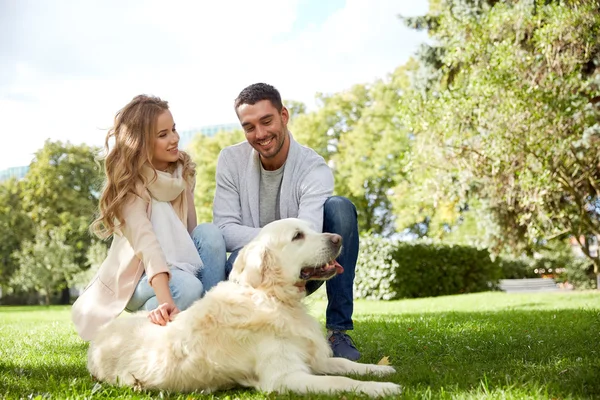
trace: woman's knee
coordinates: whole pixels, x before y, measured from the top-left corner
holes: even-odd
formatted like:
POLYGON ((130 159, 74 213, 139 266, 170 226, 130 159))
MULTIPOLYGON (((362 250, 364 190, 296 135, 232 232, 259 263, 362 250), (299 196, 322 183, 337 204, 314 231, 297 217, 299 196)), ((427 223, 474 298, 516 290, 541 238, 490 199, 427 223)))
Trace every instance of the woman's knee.
POLYGON ((186 309, 190 306, 197 300, 201 298, 204 292, 204 288, 202 282, 195 277, 185 273, 189 276, 181 277, 184 279, 177 279, 177 282, 173 282, 171 289, 173 299, 178 308, 182 311, 186 309))
POLYGON ((199 247, 210 249, 216 251, 221 251, 225 252, 225 241, 222 233, 220 229, 215 225, 211 223, 202 223, 196 227, 193 231, 191 235, 194 242, 197 248, 201 248, 199 247))

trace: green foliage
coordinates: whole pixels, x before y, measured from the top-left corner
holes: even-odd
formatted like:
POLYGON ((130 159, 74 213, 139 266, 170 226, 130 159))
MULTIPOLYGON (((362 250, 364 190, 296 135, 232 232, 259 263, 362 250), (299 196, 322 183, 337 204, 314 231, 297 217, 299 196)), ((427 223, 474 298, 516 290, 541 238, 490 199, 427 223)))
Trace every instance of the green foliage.
POLYGON ((70 278, 69 285, 72 287, 82 290, 90 283, 105 260, 108 253, 108 247, 106 243, 98 240, 93 242, 86 252, 87 263, 89 268, 79 271, 70 278))
POLYGON ((27 240, 22 243, 20 251, 15 253, 15 257, 19 265, 19 269, 13 274, 10 282, 11 286, 24 290, 35 290, 46 296, 46 304, 50 304, 50 298, 53 293, 67 287, 67 283, 80 269, 75 260, 75 253, 70 245, 66 244, 66 236, 63 229, 55 228, 48 230, 37 228, 34 241, 27 240))
POLYGON ((97 201, 103 176, 100 166, 95 160, 99 149, 85 145, 73 145, 66 143, 46 141, 44 147, 37 152, 28 172, 24 179, 18 182, 13 180, 0 184, 0 278, 7 292, 15 294, 22 290, 42 292, 48 303, 55 293, 67 288, 69 279, 82 268, 86 268, 86 253, 93 240, 87 230, 97 208, 97 201))
POLYGON ((243 141, 245 138, 242 129, 231 132, 220 132, 211 137, 203 135, 200 133, 195 136, 188 147, 190 155, 196 164, 196 185, 194 193, 195 205, 199 224, 200 223, 212 221, 212 212, 216 183, 215 178, 217 162, 220 151, 226 147, 243 141))
POLYGON ((502 271, 502 279, 538 278, 546 276, 550 276, 554 278, 557 283, 568 285, 575 289, 580 290, 591 289, 596 287, 596 280, 593 271, 593 265, 587 257, 580 255, 576 255, 573 250, 568 244, 560 242, 556 242, 551 246, 546 248, 537 253, 533 256, 522 255, 518 257, 507 255, 497 258, 496 260, 502 271))
MULTIPOLYGON (((440 3, 430 33, 441 50, 436 52, 440 67, 425 91, 413 91, 405 96, 404 109, 405 123, 416 135, 410 188, 422 194, 423 209, 436 210, 446 202, 455 209, 476 199, 483 201, 488 212, 493 216, 494 234, 489 243, 495 251, 530 252, 546 239, 568 234, 578 237, 600 236, 599 192, 600 184, 600 153, 598 145, 600 137, 600 41, 600 15, 597 1, 480 2, 454 0, 440 3)), ((588 242, 582 248, 599 270, 600 260, 590 254, 588 242)))
POLYGON ((390 199, 393 195, 392 190, 403 177, 406 154, 411 150, 408 134, 398 118, 398 106, 402 92, 410 87, 409 72, 415 65, 409 64, 396 70, 385 79, 377 81, 370 85, 355 85, 348 90, 327 96, 322 94, 317 97, 322 106, 316 111, 302 114, 290 122, 290 129, 297 141, 312 148, 325 158, 334 171, 335 183, 335 193, 349 198, 357 207, 360 230, 387 235, 394 233, 394 215, 390 199))
POLYGON ((9 281, 13 273, 18 267, 18 263, 13 256, 14 252, 20 249, 22 240, 33 237, 33 223, 23 209, 22 203, 23 193, 23 183, 12 179, 0 183, 0 281, 2 286, 7 289, 6 285, 9 281))
POLYGON ((377 300, 392 300, 402 298, 402 290, 396 290, 398 275, 402 273, 399 269, 399 264, 394 258, 394 253, 397 247, 397 242, 389 239, 367 235, 360 236, 360 250, 355 272, 354 289, 355 298, 377 300))
POLYGON ((594 273, 594 265, 584 259, 577 259, 565 267, 564 271, 556 275, 555 280, 558 282, 572 285, 574 289, 583 290, 594 289, 598 289, 596 277, 594 273))
POLYGON ((62 229, 66 242, 75 254, 75 262, 83 268, 86 264, 86 252, 92 241, 92 237, 89 233, 88 229, 96 211, 101 187, 104 176, 100 165, 95 161, 101 149, 84 145, 73 145, 69 143, 46 141, 44 147, 37 152, 23 183, 23 207, 37 227, 50 231, 55 227, 62 229))
POLYGON ((551 246, 539 252, 537 257, 532 258, 530 264, 530 269, 539 276, 550 274, 554 277, 557 282, 572 285, 573 288, 578 290, 591 289, 596 287, 596 279, 593 270, 593 264, 588 257, 582 254, 578 255, 574 252, 572 247, 566 242, 556 242, 551 246))
POLYGON ((488 251, 466 246, 452 246, 421 242, 411 243, 370 236, 361 236, 361 249, 357 266, 355 282, 355 292, 357 297, 371 299, 393 299, 438 296, 452 294, 479 292, 493 289, 501 276, 501 271, 497 263, 492 260, 488 251))
POLYGON ((352 130, 360 119, 369 99, 369 93, 367 85, 355 85, 348 90, 330 95, 317 94, 317 99, 320 106, 316 111, 302 114, 290 121, 289 128, 298 142, 313 149, 328 161, 338 152, 338 145, 346 133, 352 130))
POLYGON ((402 90, 409 86, 407 68, 399 68, 388 80, 375 82, 369 89, 367 102, 360 116, 352 129, 345 133, 339 142, 338 152, 332 159, 335 170, 336 192, 349 198, 358 209, 360 230, 386 235, 393 234, 395 230, 394 221, 395 217, 391 201, 393 190, 404 177, 404 169, 406 162, 406 156, 410 151, 411 145, 408 134, 397 115, 402 90))
POLYGON ((99 193, 104 176, 100 166, 96 159, 101 149, 84 145, 75 145, 68 143, 46 141, 44 147, 35 154, 35 158, 25 179, 26 193, 24 200, 33 220, 37 222, 44 221, 55 226, 61 224, 60 215, 66 212, 76 216, 84 215, 89 217, 95 212, 99 193))
POLYGON ((538 278, 540 275, 535 272, 535 269, 532 265, 531 259, 524 257, 519 258, 508 256, 506 257, 499 257, 497 260, 499 266, 501 270, 501 278, 504 279, 538 278))
POLYGON ((294 120, 293 119, 298 116, 306 113, 306 106, 304 103, 292 100, 284 100, 283 102, 285 107, 287 108, 289 113, 290 119, 294 120))

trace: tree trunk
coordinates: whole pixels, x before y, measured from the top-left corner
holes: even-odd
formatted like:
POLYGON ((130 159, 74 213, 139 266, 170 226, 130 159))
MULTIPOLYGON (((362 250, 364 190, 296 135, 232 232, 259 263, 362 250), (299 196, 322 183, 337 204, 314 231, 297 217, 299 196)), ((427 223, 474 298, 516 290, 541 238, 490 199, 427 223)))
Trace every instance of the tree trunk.
POLYGON ((66 288, 62 289, 61 295, 60 297, 59 304, 63 305, 67 305, 70 304, 70 292, 69 287, 64 287, 66 288))
POLYGON ((596 276, 596 284, 597 282, 596 289, 600 291, 600 255, 597 253, 600 252, 600 247, 599 245, 596 249, 596 256, 593 260, 594 268, 594 272, 596 276))

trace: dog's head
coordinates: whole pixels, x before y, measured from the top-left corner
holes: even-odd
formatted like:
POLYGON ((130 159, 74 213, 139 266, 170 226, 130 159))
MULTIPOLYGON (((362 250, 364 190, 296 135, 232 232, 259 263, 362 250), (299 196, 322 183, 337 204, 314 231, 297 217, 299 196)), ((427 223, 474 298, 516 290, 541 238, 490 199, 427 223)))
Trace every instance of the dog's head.
POLYGON ((341 235, 315 232, 308 223, 299 219, 290 218, 275 221, 262 228, 258 236, 241 250, 235 262, 230 276, 230 280, 249 285, 255 288, 287 287, 291 289, 295 286, 302 287, 307 280, 324 280, 332 278, 337 274, 343 272, 343 268, 335 260, 341 252, 342 242, 341 235))

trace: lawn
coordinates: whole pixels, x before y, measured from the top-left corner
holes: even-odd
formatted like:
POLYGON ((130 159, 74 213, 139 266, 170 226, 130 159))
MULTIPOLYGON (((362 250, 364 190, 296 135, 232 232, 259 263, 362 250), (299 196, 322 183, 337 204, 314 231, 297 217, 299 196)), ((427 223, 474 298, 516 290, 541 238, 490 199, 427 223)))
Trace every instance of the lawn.
MULTIPOLYGON (((376 362, 383 356, 389 356, 391 363, 397 367, 397 373, 387 378, 404 386, 403 399, 570 399, 600 398, 600 292, 567 292, 563 293, 517 294, 488 293, 386 302, 357 301, 355 308, 355 329, 352 335, 363 354, 361 362, 376 362)), ((198 394, 176 394, 153 391, 141 392, 94 383, 85 369, 87 345, 76 336, 70 321, 69 307, 0 307, 0 398, 53 398, 57 399, 110 398, 134 398, 295 399, 301 397, 294 395, 267 395, 248 390, 228 391, 209 396, 198 394)), ((323 301, 309 299, 314 315, 323 321, 325 305, 323 301)), ((340 397, 315 395, 304 398, 323 399, 340 397)), ((344 399, 365 398, 348 392, 344 399)))

